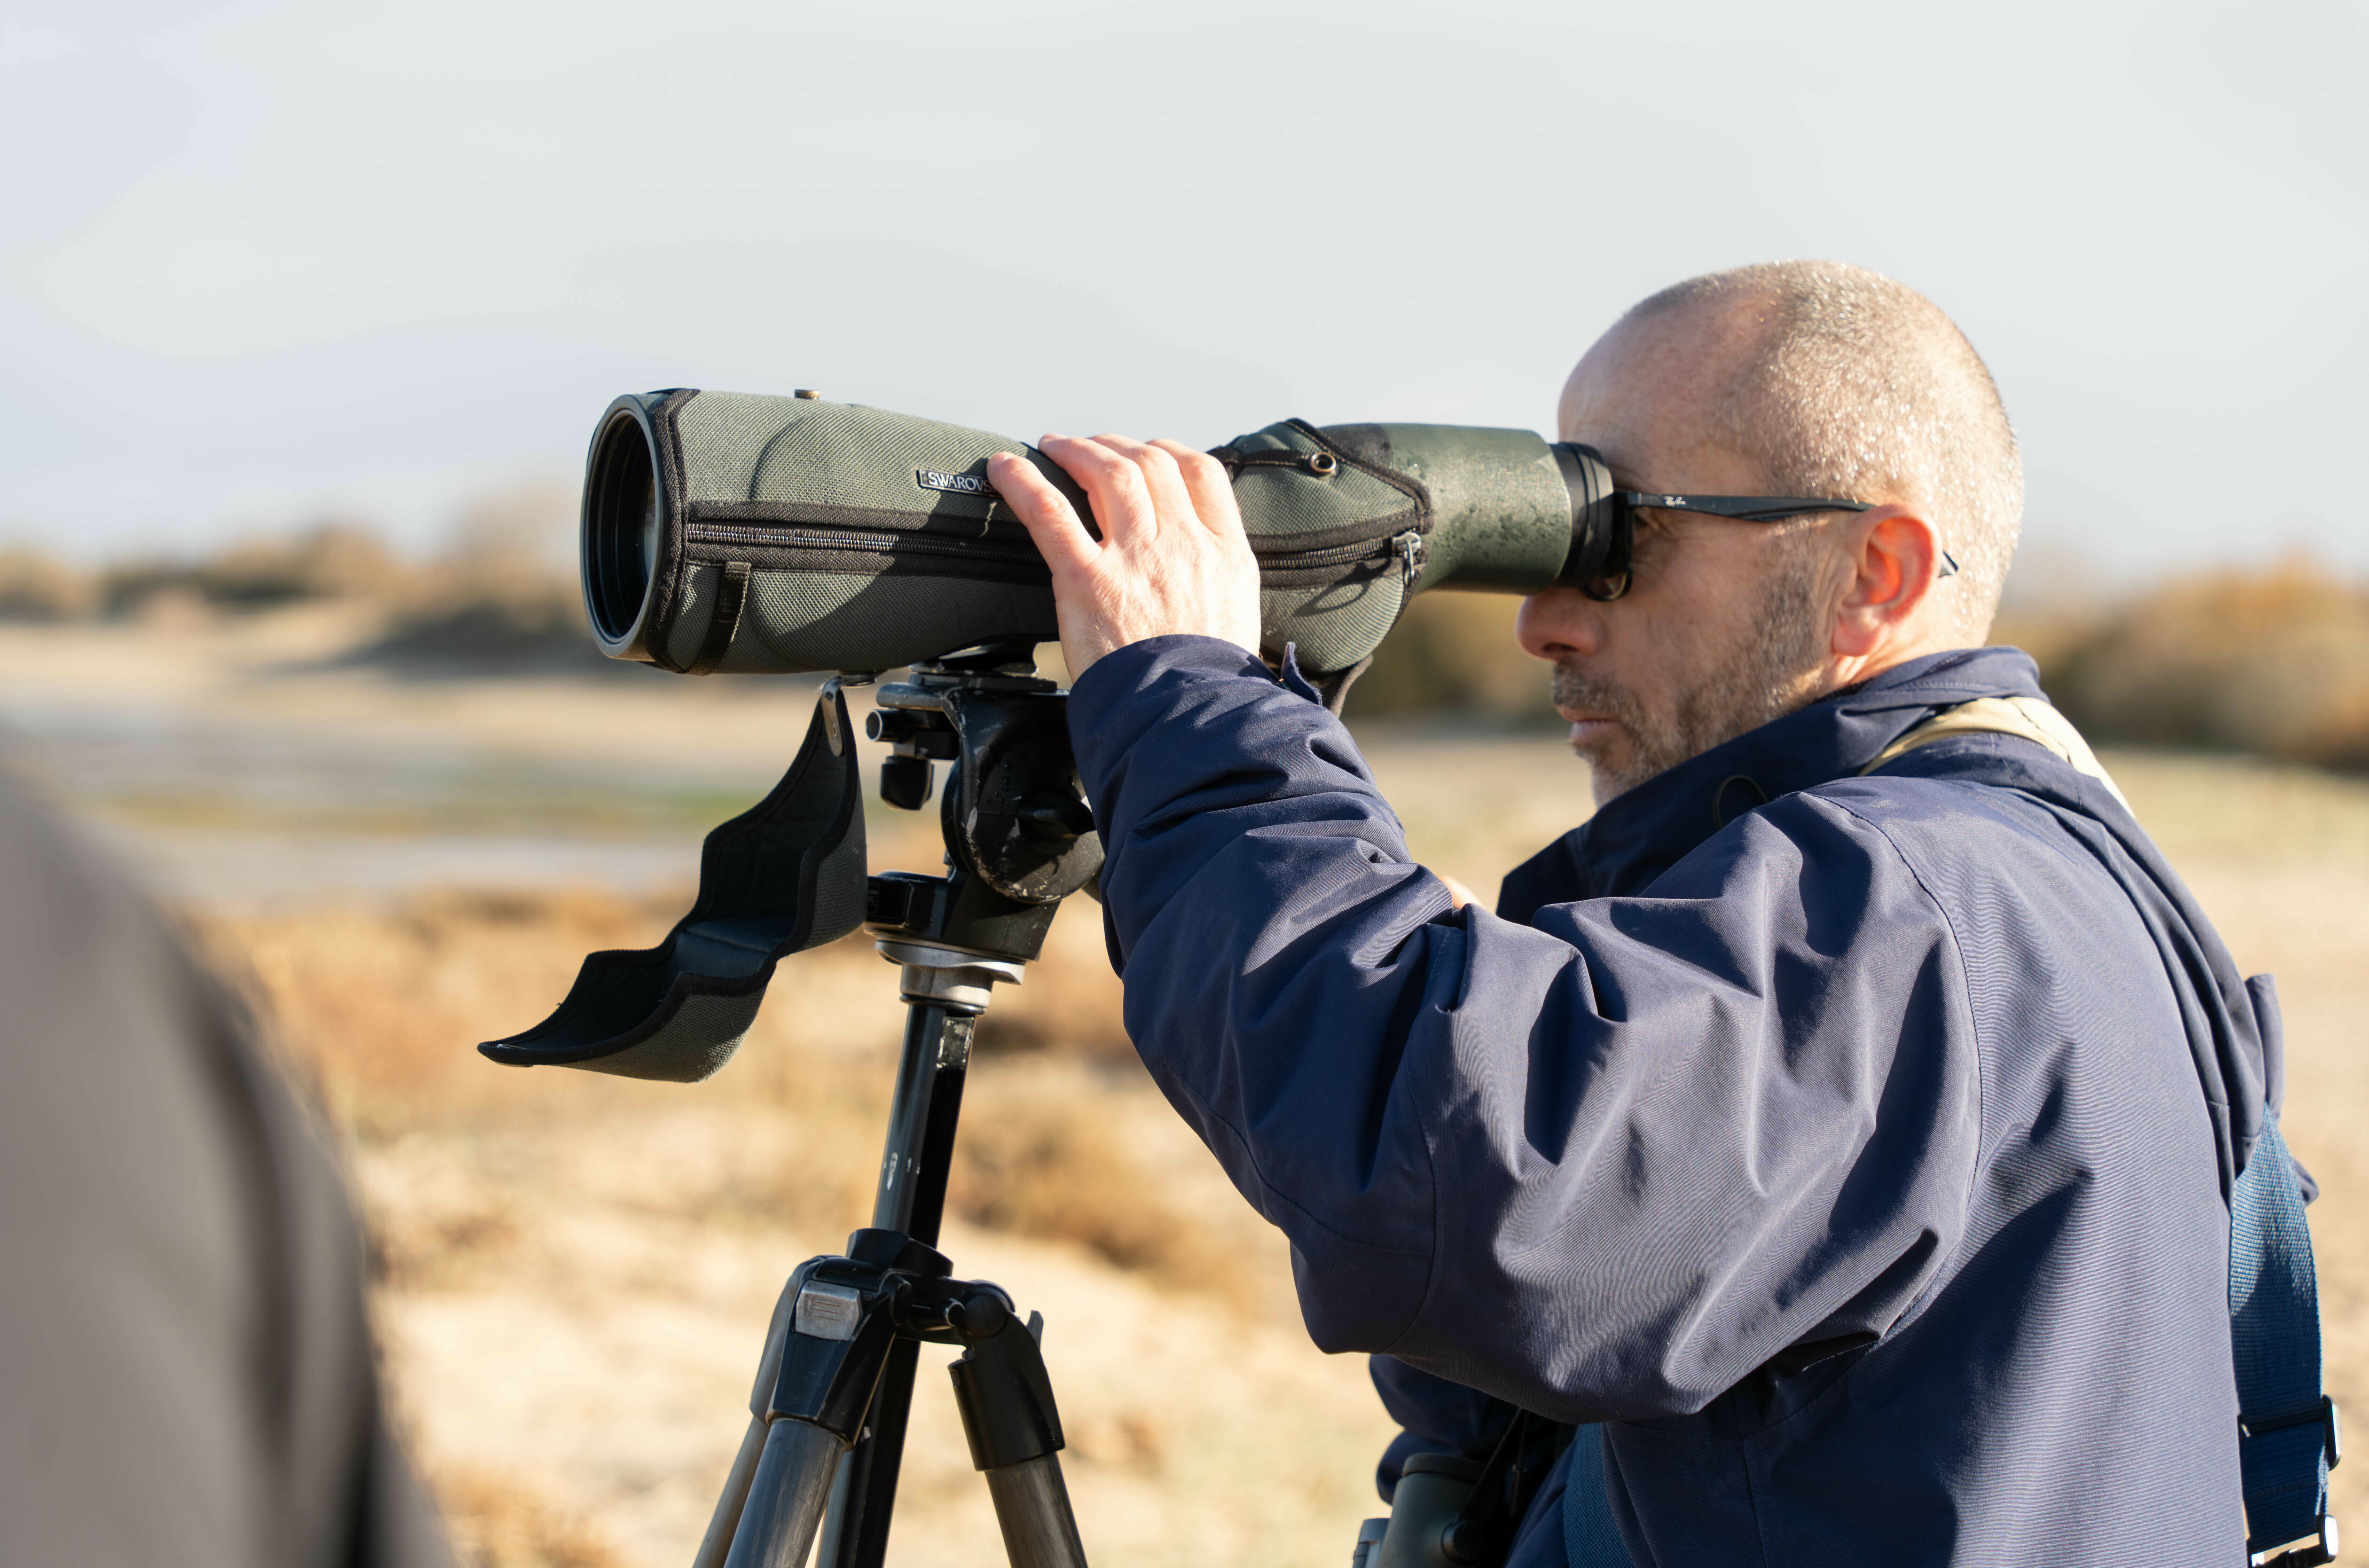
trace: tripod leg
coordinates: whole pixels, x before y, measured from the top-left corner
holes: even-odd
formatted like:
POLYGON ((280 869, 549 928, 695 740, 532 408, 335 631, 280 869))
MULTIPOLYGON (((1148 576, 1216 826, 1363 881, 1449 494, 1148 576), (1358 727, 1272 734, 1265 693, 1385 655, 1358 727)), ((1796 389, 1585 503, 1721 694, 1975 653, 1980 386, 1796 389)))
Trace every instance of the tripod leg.
POLYGON ((775 1303, 750 1400, 750 1419, 693 1562, 693 1568, 724 1568, 761 1454, 766 1432, 768 1406, 788 1346, 797 1297, 816 1261, 811 1259, 795 1271, 775 1303))
POLYGON ((816 1558, 816 1568, 879 1568, 884 1561, 906 1433, 919 1345, 912 1340, 899 1340, 888 1352, 887 1363, 867 1419, 865 1432, 841 1466, 816 1558))
POLYGON ((727 1560, 727 1568, 800 1568, 816 1534, 844 1447, 837 1435, 819 1425, 792 1418, 773 1422, 767 1429, 752 1484, 727 1560))
POLYGON ((984 1472, 1010 1562, 1016 1568, 1084 1568, 1085 1556, 1056 1452, 984 1472))
POLYGON ((694 1561, 692 1568, 724 1568, 756 1474, 766 1436, 766 1425, 761 1416, 751 1418, 694 1561))
POLYGON ((1049 1382, 1034 1332, 1042 1319, 1021 1324, 1000 1292, 981 1287, 961 1302, 958 1331, 967 1345, 964 1355, 949 1368, 975 1466, 984 1472, 1013 1568, 1085 1568, 1086 1558, 1059 1468, 1059 1452, 1064 1442, 1049 1382))
POLYGON ((796 1568, 807 1559, 844 1453, 856 1442, 897 1337, 892 1313, 897 1292, 908 1288, 880 1266, 845 1258, 813 1260, 795 1273, 777 1307, 751 1402, 752 1421, 696 1562, 707 1565, 721 1552, 723 1568, 796 1568))

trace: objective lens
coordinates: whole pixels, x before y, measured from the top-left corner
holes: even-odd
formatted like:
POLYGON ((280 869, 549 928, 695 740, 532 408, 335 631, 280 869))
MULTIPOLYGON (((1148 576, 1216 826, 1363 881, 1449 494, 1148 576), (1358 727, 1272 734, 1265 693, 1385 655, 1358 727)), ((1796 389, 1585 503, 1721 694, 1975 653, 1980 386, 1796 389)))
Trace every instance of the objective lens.
POLYGON ((658 549, 658 516, 655 486, 646 483, 640 541, 639 568, 646 577, 656 559, 658 549))
POLYGON ((611 643, 626 638, 639 619, 658 551, 659 504, 648 440, 637 419, 621 409, 605 427, 596 446, 586 508, 588 600, 600 634, 611 643))

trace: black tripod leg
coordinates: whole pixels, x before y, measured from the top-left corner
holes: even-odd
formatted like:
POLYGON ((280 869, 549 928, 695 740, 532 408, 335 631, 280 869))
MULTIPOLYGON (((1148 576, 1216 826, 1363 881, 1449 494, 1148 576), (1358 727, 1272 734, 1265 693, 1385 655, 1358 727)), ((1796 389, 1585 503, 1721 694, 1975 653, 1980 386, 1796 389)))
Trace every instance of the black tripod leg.
POLYGON ((841 1468, 816 1560, 817 1568, 879 1568, 884 1562, 907 1426, 919 1346, 916 1341, 900 1340, 889 1350, 887 1365, 867 1421, 866 1431, 841 1468))
POLYGON ((823 1426, 795 1419, 782 1419, 769 1425, 750 1490, 727 1561, 727 1568, 800 1568, 816 1534, 845 1447, 838 1436, 823 1426))
POLYGON ((742 1448, 696 1561, 708 1564, 722 1551, 722 1568, 799 1568, 812 1545, 842 1458, 858 1437, 897 1337, 892 1317, 895 1293, 905 1288, 878 1267, 841 1258, 811 1261, 794 1275, 778 1305, 752 1399, 753 1426, 742 1448))
POLYGON ((693 1568, 724 1568, 761 1456, 766 1432, 766 1411, 778 1378, 782 1359, 792 1327, 796 1298, 813 1265, 812 1259, 795 1271, 776 1301, 750 1400, 750 1419, 693 1562, 693 1568))
POLYGON ((693 1568, 724 1568, 755 1478, 765 1442, 767 1427, 761 1417, 752 1417, 727 1476, 727 1482, 694 1560, 693 1568))
POLYGON ((1013 1466, 987 1470, 985 1475, 1010 1562, 1015 1568, 1083 1568, 1086 1560, 1057 1455, 1047 1454, 1013 1466))
POLYGON ((963 1300, 960 1329, 967 1348, 949 1369, 975 1465, 985 1475, 1013 1568, 1085 1568, 1086 1559, 1057 1456, 1064 1442, 1049 1382, 1032 1326, 1021 1323, 1000 1293, 988 1287, 963 1300))

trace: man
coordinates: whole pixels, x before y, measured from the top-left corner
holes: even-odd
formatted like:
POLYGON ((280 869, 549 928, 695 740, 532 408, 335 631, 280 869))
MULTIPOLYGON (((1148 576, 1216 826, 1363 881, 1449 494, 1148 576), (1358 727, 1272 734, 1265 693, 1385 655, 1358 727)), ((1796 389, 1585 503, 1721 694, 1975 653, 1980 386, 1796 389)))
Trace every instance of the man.
MULTIPOLYGON (((1086 487, 1101 539, 1024 463, 990 466, 1053 567, 1078 754, 1109 855, 1102 883, 1130 1031, 1152 1073, 1255 1206, 1289 1234, 1306 1322, 1324 1349, 1377 1351, 1376 1382, 1406 1429, 1383 1474, 1419 1449, 1485 1456, 1515 1408, 1585 1427, 1578 1503, 1600 1482, 1620 1551, 1640 1563, 2227 1563, 2243 1547, 2226 1276, 2229 1186, 2278 1092, 2274 1011, 2243 986, 2222 946, 2015 650, 1982 648, 2019 529, 2020 463, 1988 372, 1941 312, 1906 288, 1854 268, 1796 262, 1698 278, 1639 304, 1583 358, 1562 395, 1562 437, 1598 448, 1623 487, 1675 496, 1795 496, 1866 503, 1775 524, 1646 510, 1626 595, 1553 589, 1526 602, 1519 627, 1594 773, 1597 815, 1509 877, 1494 915, 1467 906, 1415 864, 1346 734, 1288 671, 1279 685, 1260 661, 1255 572, 1221 469, 1177 443, 1047 438, 1044 450, 1086 487), (1986 698, 2035 736, 1919 727, 1986 698)), ((1511 1547, 1521 1568, 1565 1561, 1564 1459, 1511 1547)))

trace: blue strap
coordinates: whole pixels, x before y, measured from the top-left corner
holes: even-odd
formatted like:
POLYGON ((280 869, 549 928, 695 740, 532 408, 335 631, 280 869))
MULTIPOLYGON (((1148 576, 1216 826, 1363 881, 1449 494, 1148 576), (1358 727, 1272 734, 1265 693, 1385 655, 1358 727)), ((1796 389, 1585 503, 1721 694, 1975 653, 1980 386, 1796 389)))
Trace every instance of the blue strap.
POLYGON ((2232 1192, 2229 1291, 2235 1370, 2240 1414, 2240 1459, 2249 1555, 2319 1536, 2322 1544, 2287 1559, 2294 1563, 2325 1562, 2335 1545, 2327 1515, 2329 1470, 2338 1458, 2334 1406, 2322 1393, 2320 1334, 2314 1262, 2303 1202, 2293 1163, 2274 1119, 2267 1121, 2232 1192))
POLYGON ((1596 1424, 1577 1426, 1568 1450, 1563 1514, 1564 1538, 1568 1568, 1633 1568, 1632 1561, 1613 1517, 1607 1487, 1601 1427, 1596 1424))

